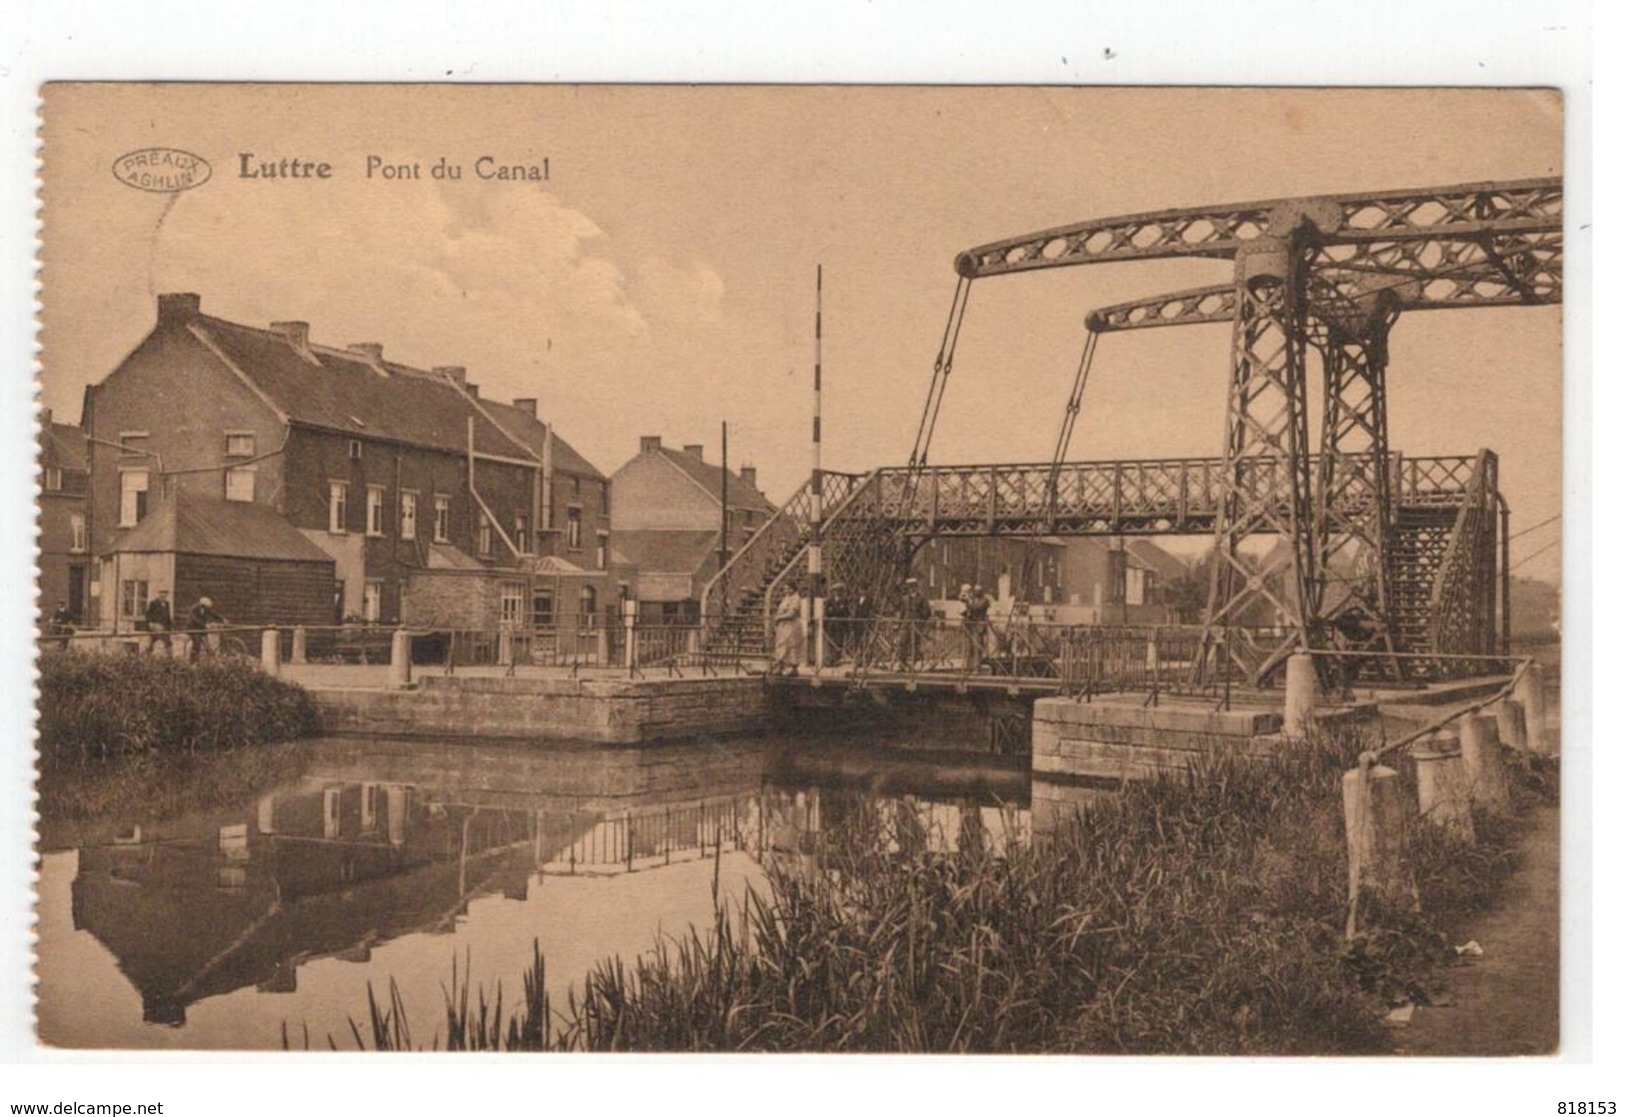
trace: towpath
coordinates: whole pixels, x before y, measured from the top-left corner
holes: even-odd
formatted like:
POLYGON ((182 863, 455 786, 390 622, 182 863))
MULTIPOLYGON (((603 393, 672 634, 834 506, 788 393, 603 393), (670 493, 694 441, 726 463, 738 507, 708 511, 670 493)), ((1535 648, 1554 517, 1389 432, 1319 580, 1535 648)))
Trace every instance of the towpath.
POLYGON ((1479 942, 1484 956, 1466 959, 1450 971, 1451 1004, 1417 1008, 1409 1025, 1395 1032, 1400 1053, 1425 1056, 1496 1056, 1549 1054, 1556 1051, 1559 1039, 1560 849, 1559 811, 1555 806, 1535 809, 1520 844, 1521 862, 1494 910, 1477 917, 1455 933, 1456 943, 1479 942))

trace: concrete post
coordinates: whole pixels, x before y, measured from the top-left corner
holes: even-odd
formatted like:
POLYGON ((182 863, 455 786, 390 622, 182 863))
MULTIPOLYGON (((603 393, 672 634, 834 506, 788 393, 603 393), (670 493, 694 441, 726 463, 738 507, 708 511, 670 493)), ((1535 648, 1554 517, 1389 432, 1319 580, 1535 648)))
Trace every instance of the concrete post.
POLYGON ((262 666, 266 673, 272 676, 280 675, 281 662, 279 634, 275 628, 267 628, 262 631, 261 656, 262 666))
POLYGON ((308 634, 305 626, 297 626, 293 629, 291 653, 289 663, 296 665, 305 665, 308 661, 308 634))
POLYGON ((1425 744, 1412 750, 1416 767, 1420 816, 1438 825, 1470 845, 1476 841, 1471 812, 1471 802, 1457 738, 1454 734, 1439 733, 1425 744))
POLYGON ((826 652, 824 619, 825 615, 825 600, 822 596, 813 599, 811 607, 812 614, 814 642, 812 647, 814 672, 820 672, 824 669, 826 652))
POLYGON ((1539 663, 1530 663, 1514 689, 1514 697, 1523 704, 1529 752, 1539 755, 1549 755, 1551 751, 1545 729, 1545 704, 1543 671, 1539 663))
POLYGON ((1284 736, 1290 739, 1301 740, 1305 738, 1315 709, 1317 684, 1312 656, 1304 652, 1297 652, 1287 658, 1285 674, 1286 687, 1283 730, 1284 736))
POLYGON ((1504 744, 1519 752, 1528 752, 1528 739, 1524 708, 1521 702, 1510 698, 1503 700, 1495 705, 1495 715, 1497 722, 1499 737, 1504 744))
POLYGON ((1480 714, 1469 716, 1461 720, 1461 738, 1462 762, 1472 805, 1497 816, 1508 816, 1511 812, 1511 799, 1501 751, 1501 745, 1495 717, 1480 714))
POLYGON ((635 603, 628 601, 625 613, 623 618, 625 631, 626 666, 630 669, 635 669, 638 663, 637 649, 636 608, 635 603))
POLYGON ((1375 764, 1364 774, 1358 769, 1345 772, 1342 787, 1346 837, 1349 856, 1349 886, 1351 899, 1362 894, 1379 896, 1386 901, 1414 910, 1419 896, 1413 878, 1405 867, 1402 854, 1411 813, 1396 770, 1375 764))
POLYGON ((397 628, 392 635, 390 653, 389 684, 391 688, 403 689, 411 686, 411 636, 405 628, 397 628))
POLYGON ((498 634, 498 666, 511 669, 514 664, 514 640, 512 631, 503 628, 498 634))

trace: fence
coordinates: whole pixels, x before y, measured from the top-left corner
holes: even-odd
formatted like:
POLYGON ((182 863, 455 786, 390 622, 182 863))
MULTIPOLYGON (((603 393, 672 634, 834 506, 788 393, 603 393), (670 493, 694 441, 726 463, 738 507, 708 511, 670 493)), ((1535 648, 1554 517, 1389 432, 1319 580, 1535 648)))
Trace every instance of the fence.
POLYGON ((1475 842, 1474 811, 1504 816, 1513 808, 1502 752, 1506 746, 1522 752, 1546 753, 1543 680, 1540 665, 1531 659, 1520 662, 1509 681, 1495 693, 1449 712, 1422 727, 1360 755, 1356 767, 1344 774, 1342 791, 1348 858, 1348 895, 1344 937, 1352 940, 1358 931, 1361 902, 1375 897, 1389 904, 1415 906, 1418 890, 1404 863, 1404 838, 1414 817, 1425 818, 1470 845, 1475 842), (1410 803, 1397 771, 1383 762, 1407 753, 1415 767, 1415 803, 1410 803), (1481 712, 1494 707, 1494 717, 1481 712))

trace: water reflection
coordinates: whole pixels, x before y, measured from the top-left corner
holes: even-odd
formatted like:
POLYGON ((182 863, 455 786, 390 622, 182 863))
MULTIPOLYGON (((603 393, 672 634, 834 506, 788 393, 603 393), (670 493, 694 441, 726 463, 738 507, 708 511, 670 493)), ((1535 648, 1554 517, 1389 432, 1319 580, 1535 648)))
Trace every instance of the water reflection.
POLYGON ((432 1039, 453 957, 471 959, 475 980, 514 986, 538 938, 549 961, 549 989, 558 999, 602 956, 646 951, 660 935, 710 923, 714 894, 733 900, 760 883, 766 859, 812 868, 827 834, 863 816, 890 851, 953 851, 972 841, 996 849, 1026 839, 1028 784, 1023 765, 1004 760, 887 753, 830 742, 687 744, 638 749, 484 746, 333 740, 318 743, 299 775, 232 804, 165 819, 140 802, 79 827, 69 847, 43 851, 40 896, 40 1029, 44 1042, 75 1046, 275 1047, 287 1022, 300 1045, 307 1024, 315 1043, 349 1035, 348 1018, 364 1011, 367 984, 398 982, 421 1040, 432 1039))

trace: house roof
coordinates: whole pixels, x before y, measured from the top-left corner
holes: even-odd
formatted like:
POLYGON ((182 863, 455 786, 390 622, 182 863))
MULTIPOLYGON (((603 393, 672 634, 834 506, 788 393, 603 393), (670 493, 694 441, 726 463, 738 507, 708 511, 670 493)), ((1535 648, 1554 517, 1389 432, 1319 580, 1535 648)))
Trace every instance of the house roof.
POLYGON ((486 569, 482 564, 453 545, 448 543, 430 542, 425 547, 425 567, 430 570, 465 570, 480 571, 486 569))
POLYGON ((634 530, 616 532, 612 537, 613 561, 619 565, 633 565, 642 573, 670 573, 691 574, 716 554, 719 532, 715 530, 634 530))
POLYGON ((442 375, 383 360, 376 368, 364 354, 314 345, 302 351, 281 334, 199 314, 188 321, 191 333, 223 358, 292 422, 365 437, 370 436, 460 453, 467 451, 469 418, 474 418, 474 448, 481 453, 525 459, 537 457, 524 443, 508 434, 474 405, 464 391, 442 375))
POLYGON ((333 563, 333 559, 308 540, 280 514, 266 505, 230 501, 184 490, 156 505, 140 523, 114 540, 106 553, 167 553, 306 562, 333 563))
MULTIPOLYGON (((512 405, 482 400, 480 404, 506 432, 521 441, 539 459, 543 456, 546 439, 547 425, 528 412, 512 405)), ((560 436, 555 427, 552 438, 553 465, 556 470, 602 480, 606 476, 560 436)))
POLYGON ((51 422, 41 431, 42 460, 45 464, 66 471, 73 470, 88 471, 88 458, 86 438, 82 428, 66 424, 51 422))
MULTIPOLYGON (((704 461, 696 455, 667 447, 661 447, 656 452, 702 487, 720 504, 724 471, 721 467, 704 461)), ((771 513, 774 509, 764 496, 752 486, 747 486, 737 473, 728 469, 728 499, 731 507, 771 513)))
POLYGON ((1131 557, 1140 565, 1156 572, 1158 576, 1165 580, 1183 576, 1188 572, 1186 564, 1177 557, 1150 540, 1144 539, 1130 539, 1125 546, 1131 557))

